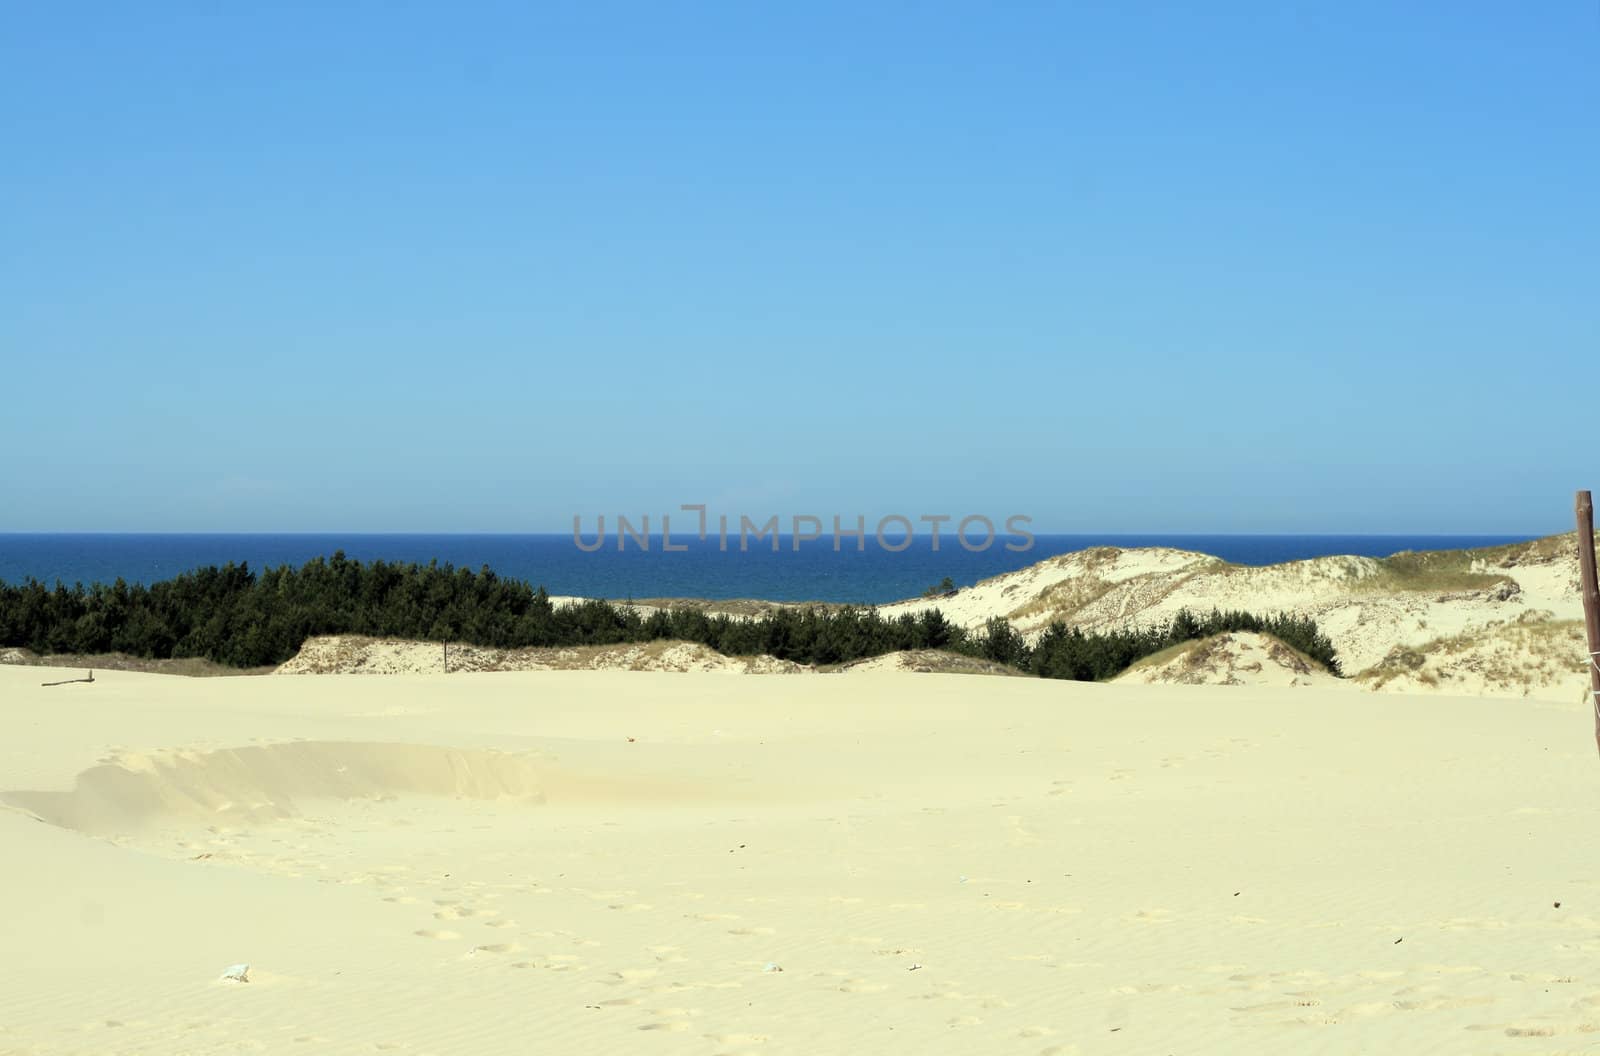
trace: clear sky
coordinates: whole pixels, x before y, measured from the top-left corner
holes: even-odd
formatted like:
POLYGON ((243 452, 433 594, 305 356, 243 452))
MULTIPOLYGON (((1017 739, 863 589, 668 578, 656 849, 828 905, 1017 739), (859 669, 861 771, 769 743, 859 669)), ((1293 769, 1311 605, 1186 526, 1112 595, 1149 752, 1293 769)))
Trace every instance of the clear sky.
POLYGON ((563 531, 575 514, 656 513, 696 501, 733 514, 1027 513, 1038 531, 1567 531, 1573 488, 1600 485, 1600 11, 1593 1, 1209 3, 173 4, 10 4, 0 47, 0 530, 563 531))

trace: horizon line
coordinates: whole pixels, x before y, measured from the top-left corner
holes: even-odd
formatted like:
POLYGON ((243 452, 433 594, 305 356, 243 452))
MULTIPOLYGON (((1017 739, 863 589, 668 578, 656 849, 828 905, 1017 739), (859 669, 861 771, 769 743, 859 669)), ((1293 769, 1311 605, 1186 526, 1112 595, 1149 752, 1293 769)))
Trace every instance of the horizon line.
MULTIPOLYGON (((157 530, 127 529, 52 529, 48 530, 0 530, 0 538, 28 536, 280 536, 324 537, 339 536, 379 538, 429 536, 528 538, 573 538, 572 533, 559 531, 421 530, 300 529, 292 530, 251 529, 157 530)), ((1109 530, 1035 531, 1028 533, 1035 538, 1076 538, 1104 536, 1228 537, 1233 538, 1303 537, 1394 538, 1425 536, 1436 538, 1474 538, 1498 536, 1533 539, 1566 534, 1574 529, 1551 531, 1446 531, 1424 530, 1346 531, 1256 531, 1140 530, 1113 529, 1109 530)), ((712 532, 702 539, 693 532, 673 538, 686 541, 710 541, 718 537, 712 532)), ((933 533, 913 532, 911 538, 933 539, 933 533)), ((659 530, 642 533, 652 539, 665 537, 659 530)), ((793 539, 794 532, 778 532, 778 539, 793 539)), ((810 542, 828 540, 832 533, 826 531, 810 542)), ((953 537, 954 531, 939 532, 940 538, 953 537)))

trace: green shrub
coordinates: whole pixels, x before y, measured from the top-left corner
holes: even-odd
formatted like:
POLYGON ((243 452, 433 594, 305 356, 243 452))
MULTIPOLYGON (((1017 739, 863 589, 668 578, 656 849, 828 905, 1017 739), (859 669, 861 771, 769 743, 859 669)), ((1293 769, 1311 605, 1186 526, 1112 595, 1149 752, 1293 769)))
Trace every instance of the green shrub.
POLYGON ((147 586, 124 583, 46 587, 33 579, 19 585, 0 584, 0 646, 23 646, 41 654, 119 652, 150 659, 198 658, 242 669, 279 664, 296 654, 308 637, 340 633, 466 643, 497 648, 556 647, 679 640, 699 642, 727 655, 765 654, 802 664, 833 665, 904 650, 942 650, 990 660, 1049 678, 1097 680, 1110 678, 1140 659, 1184 641, 1229 631, 1268 632, 1340 674, 1335 649, 1310 618, 1215 611, 1204 617, 1181 611, 1163 626, 1095 633, 1053 623, 1031 647, 1006 619, 995 618, 976 636, 951 623, 935 608, 887 619, 874 610, 849 606, 782 608, 748 618, 675 607, 643 615, 635 607, 595 599, 556 608, 544 588, 450 565, 351 561, 338 551, 331 558, 254 573, 244 564, 202 568, 147 586))

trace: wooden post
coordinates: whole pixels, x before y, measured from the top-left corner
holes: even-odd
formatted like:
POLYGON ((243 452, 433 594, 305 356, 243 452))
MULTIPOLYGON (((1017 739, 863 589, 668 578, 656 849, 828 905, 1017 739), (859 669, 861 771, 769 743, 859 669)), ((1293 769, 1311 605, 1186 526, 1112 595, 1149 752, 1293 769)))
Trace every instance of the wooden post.
POLYGON ((1588 653, 1587 657, 1591 691, 1591 698, 1595 713, 1597 750, 1600 750, 1600 582, 1597 577, 1592 496, 1589 491, 1578 491, 1576 499, 1576 507, 1580 584, 1583 602, 1588 653))
MULTIPOLYGON (((443 645, 443 668, 445 673, 448 673, 448 644, 446 641, 443 645)), ((1597 729, 1597 738, 1600 738, 1600 729, 1597 729)))

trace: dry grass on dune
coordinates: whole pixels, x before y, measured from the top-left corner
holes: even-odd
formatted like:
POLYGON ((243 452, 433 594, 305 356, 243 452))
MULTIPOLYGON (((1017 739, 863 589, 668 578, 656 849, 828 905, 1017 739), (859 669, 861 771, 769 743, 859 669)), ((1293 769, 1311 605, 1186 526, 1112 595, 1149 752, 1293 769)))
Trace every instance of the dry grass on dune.
POLYGON ((1231 685, 1338 686, 1342 682, 1316 661, 1267 633, 1231 632, 1196 641, 1181 643, 1137 662, 1113 681, 1152 684, 1207 685, 1231 685))
POLYGON ((154 673, 192 677, 208 677, 269 674, 275 667, 237 668, 219 664, 200 658, 157 659, 138 657, 122 653, 86 654, 55 654, 41 656, 27 649, 15 647, 0 649, 0 665, 64 668, 75 668, 97 671, 120 671, 154 673))
POLYGON ((1354 680, 1372 689, 1400 688, 1410 691, 1471 692, 1486 689, 1503 692, 1516 691, 1531 683, 1550 686, 1567 684, 1579 692, 1587 680, 1587 668, 1583 659, 1587 649, 1581 620, 1554 620, 1548 612, 1526 612, 1518 618, 1436 638, 1419 646, 1396 646, 1379 663, 1353 675, 1354 680))
POLYGON ((728 657, 698 643, 665 640, 600 646, 505 649, 486 647, 345 635, 309 639, 296 656, 275 670, 284 675, 444 673, 447 660, 450 673, 529 671, 602 670, 747 673, 801 673, 812 669, 768 656, 728 657))
POLYGON ((864 673, 874 671, 897 671, 921 674, 969 674, 1008 677, 1032 677, 1026 671, 982 658, 940 650, 909 650, 818 669, 824 671, 840 671, 850 673, 864 673))

